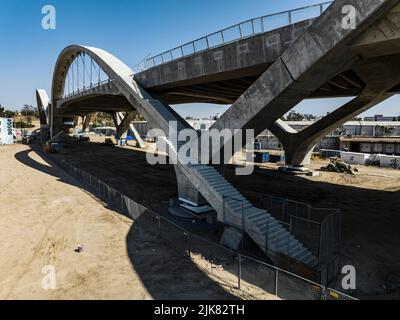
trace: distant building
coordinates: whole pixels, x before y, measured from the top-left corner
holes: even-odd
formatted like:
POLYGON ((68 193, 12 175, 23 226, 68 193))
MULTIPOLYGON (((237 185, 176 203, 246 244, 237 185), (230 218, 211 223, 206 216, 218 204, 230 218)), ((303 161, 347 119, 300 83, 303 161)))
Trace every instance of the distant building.
MULTIPOLYGON (((317 144, 316 151, 323 149, 337 150, 369 153, 396 154, 400 154, 400 121, 349 121, 326 136, 317 144)), ((282 146, 277 138, 267 130, 258 137, 262 144, 262 148, 271 150, 278 149, 282 149, 282 146)), ((287 124, 297 131, 303 130, 315 122, 309 121, 287 122, 287 124)))
POLYGON ((357 152, 371 154, 400 155, 400 138, 392 137, 340 137, 340 150, 347 150, 353 152, 357 152))
POLYGON ((364 117, 364 121, 367 122, 393 122, 400 121, 400 116, 391 116, 393 117, 380 115, 376 115, 372 117, 364 117))
POLYGON ((186 121, 196 130, 209 130, 216 121, 215 120, 205 119, 192 119, 186 121))

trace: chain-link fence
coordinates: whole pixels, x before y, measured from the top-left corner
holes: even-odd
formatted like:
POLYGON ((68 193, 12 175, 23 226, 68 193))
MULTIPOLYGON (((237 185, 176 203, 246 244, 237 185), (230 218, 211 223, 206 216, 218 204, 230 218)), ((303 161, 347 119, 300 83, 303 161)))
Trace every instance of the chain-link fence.
POLYGON ((207 273, 211 277, 231 290, 238 290, 242 298, 255 299, 322 300, 331 299, 344 300, 355 299, 347 295, 328 288, 299 276, 227 248, 197 235, 193 234, 157 213, 142 206, 100 180, 84 171, 53 155, 46 155, 58 166, 76 179, 101 199, 112 205, 141 225, 148 232, 156 238, 161 239, 164 244, 174 249, 181 258, 188 259, 200 269, 207 273))
MULTIPOLYGON (((260 200, 260 206, 265 209, 284 226, 289 230, 291 234, 303 244, 318 260, 319 282, 324 284, 334 279, 339 272, 339 262, 338 264, 341 235, 341 213, 339 209, 323 208, 315 208, 307 204, 269 195, 263 195, 260 200)), ((291 270, 290 264, 287 269, 291 270)))

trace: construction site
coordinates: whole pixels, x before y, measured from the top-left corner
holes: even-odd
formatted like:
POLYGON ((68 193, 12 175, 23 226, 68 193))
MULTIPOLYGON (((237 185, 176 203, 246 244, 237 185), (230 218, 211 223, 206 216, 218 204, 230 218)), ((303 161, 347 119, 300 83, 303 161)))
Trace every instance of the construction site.
POLYGON ((80 299, 187 300, 400 300, 400 234, 400 158, 398 154, 397 120, 390 116, 384 122, 353 120, 400 92, 400 4, 399 0, 337 0, 294 9, 248 20, 155 56, 148 56, 137 71, 104 49, 72 44, 57 52, 50 92, 39 87, 34 91, 39 115, 29 130, 18 129, 15 118, 0 118, 0 145, 1 186, 0 244, 0 299, 31 299, 76 300, 80 299), (312 99, 348 98, 341 107, 311 121, 286 121, 285 116, 300 104, 312 99), (209 119, 184 118, 178 111, 193 103, 228 106, 225 113, 209 119), (335 142, 330 149, 322 147, 333 138, 335 142), (44 276, 55 273, 51 281, 44 276))

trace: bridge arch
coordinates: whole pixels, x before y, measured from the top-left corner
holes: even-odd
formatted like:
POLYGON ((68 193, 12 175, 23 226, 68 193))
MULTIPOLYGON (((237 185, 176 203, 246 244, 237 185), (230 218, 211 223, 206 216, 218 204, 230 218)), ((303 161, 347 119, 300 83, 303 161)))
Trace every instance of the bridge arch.
POLYGON ((62 127, 62 116, 58 111, 57 102, 63 98, 69 68, 77 57, 81 54, 89 56, 102 70, 108 77, 115 86, 128 101, 132 107, 132 110, 136 110, 155 128, 159 128, 165 132, 169 131, 169 121, 178 121, 178 129, 184 127, 188 127, 188 125, 172 108, 158 101, 155 106, 155 100, 146 92, 141 87, 136 81, 134 73, 131 68, 107 51, 97 48, 79 45, 70 45, 61 52, 57 60, 54 71, 52 85, 52 100, 50 116, 50 121, 51 135, 56 134, 58 129, 62 127))

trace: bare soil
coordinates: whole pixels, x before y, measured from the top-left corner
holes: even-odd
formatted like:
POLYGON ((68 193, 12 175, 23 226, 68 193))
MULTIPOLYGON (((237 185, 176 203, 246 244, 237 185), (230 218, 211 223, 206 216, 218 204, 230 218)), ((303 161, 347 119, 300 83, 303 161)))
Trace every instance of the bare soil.
MULTIPOLYGON (((227 170, 227 178, 256 205, 263 194, 270 194, 308 203, 318 208, 340 208, 342 213, 341 265, 355 265, 357 272, 357 290, 350 293, 362 298, 372 298, 387 299, 400 297, 400 255, 398 249, 400 242, 399 226, 400 222, 400 170, 360 166, 356 166, 359 172, 353 176, 344 174, 322 172, 319 177, 296 177, 279 174, 276 165, 269 165, 259 167, 251 176, 235 176, 233 170, 227 170)), ((63 157, 101 178, 111 185, 122 191, 137 201, 156 210, 166 201, 177 194, 175 173, 172 165, 152 166, 147 164, 145 152, 131 147, 125 148, 105 147, 97 143, 81 144, 69 144, 63 157)), ((327 164, 327 161, 314 161, 310 167, 317 169, 327 164)), ((341 289, 338 280, 337 289, 341 289)))
MULTIPOLYGON (((140 226, 140 221, 135 223, 114 211, 98 199, 84 190, 78 182, 44 160, 27 146, 16 145, 0 148, 0 295, 0 299, 199 299, 273 299, 273 297, 255 288, 245 292, 236 290, 234 277, 221 270, 210 271, 201 259, 195 256, 192 261, 181 256, 172 248, 140 226), (41 284, 45 276, 42 272, 44 266, 54 266, 56 273, 56 290, 45 290, 41 284), (84 251, 78 254, 75 250, 81 243, 84 251)), ((125 172, 116 168, 125 161, 100 156, 105 162, 98 161, 98 165, 90 164, 93 169, 100 170, 118 185, 127 183, 129 188, 137 191, 137 198, 154 199, 165 186, 155 189, 149 186, 134 188, 141 181, 154 182, 153 180, 167 181, 171 176, 166 169, 148 173, 148 177, 141 175, 123 178, 125 172)), ((104 154, 103 149, 96 146, 85 146, 81 152, 89 158, 97 153, 104 154)), ((110 155, 119 154, 118 150, 110 148, 110 155)), ((69 154, 79 159, 79 152, 69 154)), ((130 167, 131 162, 127 162, 125 170, 130 167)), ((81 157, 83 165, 86 157, 81 157)), ((166 191, 162 196, 169 196, 166 191)), ((137 167, 138 172, 144 169, 137 167)))
MULTIPOLYGON (((2 169, 0 195, 2 202, 0 209, 0 282, 4 283, 0 289, 0 298, 49 298, 56 299, 99 298, 136 299, 167 298, 220 299, 236 297, 248 299, 273 297, 253 287, 246 295, 235 290, 235 277, 220 270, 212 270, 198 257, 189 262, 181 257, 173 250, 146 233, 139 223, 133 224, 82 190, 78 183, 57 169, 51 167, 27 147, 14 146, 0 149, 0 165, 2 169), (41 269, 48 262, 57 266, 59 289, 53 292, 43 291, 39 285, 42 278, 41 269), (79 242, 85 245, 84 254, 75 254, 74 249, 79 242)), ((293 177, 278 173, 276 165, 268 165, 259 167, 252 176, 236 177, 233 170, 227 169, 227 178, 256 205, 263 194, 271 194, 309 203, 316 207, 334 207, 342 210, 342 240, 341 265, 354 265, 357 270, 357 291, 351 293, 360 298, 400 299, 400 258, 398 249, 400 242, 398 228, 400 224, 400 171, 396 170, 358 166, 359 173, 354 176, 323 172, 320 177, 293 177)), ((147 164, 145 152, 131 147, 124 148, 106 147, 99 143, 68 143, 62 154, 57 155, 79 166, 140 203, 156 211, 169 199, 177 195, 176 179, 173 165, 151 166, 147 164)), ((319 168, 327 162, 313 162, 312 167, 319 168)), ((95 141, 102 142, 104 137, 95 141)))

